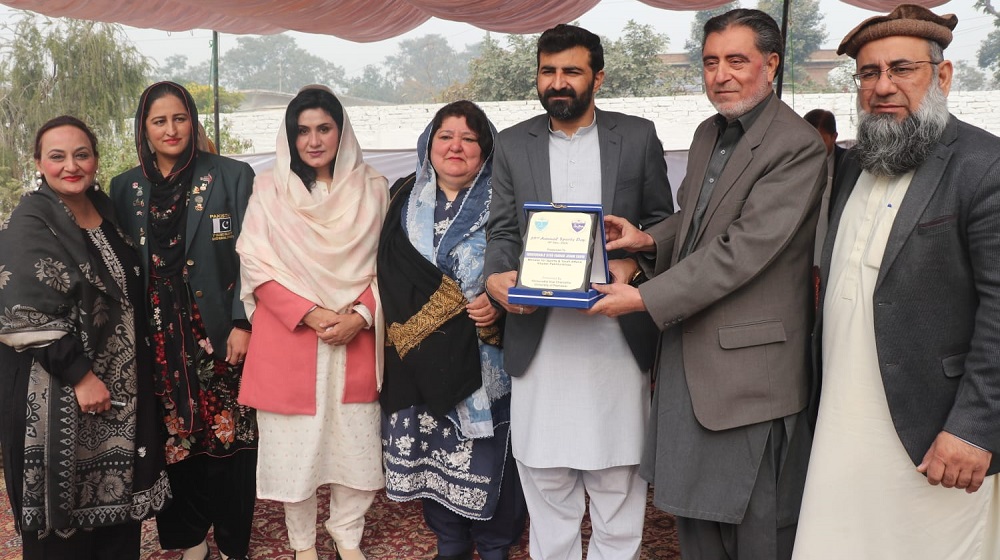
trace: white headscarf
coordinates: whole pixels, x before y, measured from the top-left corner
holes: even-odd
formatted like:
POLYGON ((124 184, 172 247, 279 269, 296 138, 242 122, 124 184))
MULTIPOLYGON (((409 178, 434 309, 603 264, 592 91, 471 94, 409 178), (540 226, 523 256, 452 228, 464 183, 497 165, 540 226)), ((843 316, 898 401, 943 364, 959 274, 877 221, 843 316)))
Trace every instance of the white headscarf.
MULTIPOLYGON (((253 290, 272 279, 294 293, 325 308, 340 312, 347 311, 370 285, 378 301, 375 268, 378 240, 388 203, 388 186, 386 178, 364 162, 361 150, 345 111, 329 194, 317 201, 290 167, 290 149, 284 124, 280 128, 276 142, 276 162, 272 170, 257 177, 237 245, 241 260, 241 298, 251 319, 256 306, 253 290)), ((383 344, 381 309, 379 304, 374 312, 378 348, 383 344)))

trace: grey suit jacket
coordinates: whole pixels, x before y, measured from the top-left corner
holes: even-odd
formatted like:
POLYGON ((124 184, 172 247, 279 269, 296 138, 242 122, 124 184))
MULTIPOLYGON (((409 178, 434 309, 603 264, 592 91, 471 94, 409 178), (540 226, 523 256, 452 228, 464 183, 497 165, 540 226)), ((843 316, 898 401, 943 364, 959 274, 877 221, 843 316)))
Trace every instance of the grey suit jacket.
POLYGON ((773 94, 762 112, 737 145, 715 187, 690 254, 678 262, 678 254, 688 234, 694 209, 718 133, 714 117, 698 126, 689 154, 687 173, 677 195, 682 210, 649 230, 656 243, 655 277, 639 287, 647 309, 659 328, 682 327, 683 364, 696 418, 706 429, 722 430, 788 416, 806 408, 810 375, 810 339, 813 323, 811 268, 814 236, 820 198, 827 181, 825 148, 817 132, 773 94))
MULTIPOLYGON (((244 305, 240 299, 239 259, 235 247, 253 184, 254 172, 247 163, 201 151, 196 160, 188 204, 185 237, 188 283, 201 313, 217 359, 224 359, 227 349, 226 342, 235 320, 246 320, 244 305), (200 187, 196 195, 193 187, 200 187)), ((111 179, 110 193, 121 228, 138 244, 147 284, 149 279, 148 207, 152 188, 139 166, 111 179)))
MULTIPOLYGON (((920 463, 937 434, 943 430, 995 453, 988 474, 1000 473, 1000 138, 951 117, 937 147, 916 171, 893 224, 878 275, 872 303, 878 360, 891 416, 900 439, 915 465, 920 463)), ((826 286, 838 227, 846 203, 862 170, 853 151, 849 151, 837 177, 838 187, 822 257, 822 286, 826 286)), ((817 342, 822 342, 822 330, 817 328, 817 342)), ((822 345, 816 345, 818 364, 822 345)))
MULTIPOLYGON (((484 276, 518 269, 526 225, 523 204, 529 201, 552 202, 549 162, 549 132, 547 115, 539 115, 501 132, 497 137, 493 173, 493 191, 488 224, 484 276)), ((605 213, 623 217, 647 227, 663 220, 674 211, 662 146, 651 121, 623 114, 597 110, 597 123, 601 162, 602 186, 602 204, 605 213)), ((530 315, 509 315, 506 320, 504 344, 504 363, 506 372, 513 376, 522 376, 536 351, 548 313, 548 308, 542 308, 530 315)), ((650 370, 655 350, 656 330, 645 314, 637 313, 619 317, 619 323, 641 370, 650 370)), ((612 252, 608 258, 623 258, 625 254, 612 252)))

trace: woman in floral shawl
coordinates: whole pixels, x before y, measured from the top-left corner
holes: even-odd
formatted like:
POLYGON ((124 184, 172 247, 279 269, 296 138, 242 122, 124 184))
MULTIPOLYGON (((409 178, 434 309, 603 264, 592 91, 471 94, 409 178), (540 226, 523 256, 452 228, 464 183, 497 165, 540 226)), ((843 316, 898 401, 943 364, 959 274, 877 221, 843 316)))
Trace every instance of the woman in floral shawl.
POLYGON ((164 461, 157 407, 151 381, 140 270, 134 245, 115 224, 110 201, 94 182, 98 161, 97 140, 87 126, 76 118, 65 116, 49 120, 37 133, 35 145, 38 190, 25 196, 0 228, 0 430, 6 482, 16 527, 21 531, 24 559, 139 559, 140 521, 163 509, 170 496, 164 461))
POLYGON ((421 498, 426 522, 438 537, 438 560, 472 560, 474 547, 482 560, 504 560, 523 532, 526 508, 509 441, 510 379, 502 368, 500 311, 492 306, 484 291, 483 266, 491 188, 492 153, 495 129, 478 106, 463 100, 442 107, 417 142, 418 171, 396 183, 379 246, 378 273, 389 341, 385 358, 385 379, 380 399, 383 410, 382 433, 387 495, 397 501, 421 498))
POLYGON ((146 89, 140 98, 134 123, 138 166, 112 179, 110 194, 123 229, 139 244, 154 353, 154 383, 167 433, 166 452, 174 502, 157 517, 158 539, 164 549, 184 549, 184 560, 201 560, 211 555, 206 540, 210 527, 224 559, 247 557, 254 509, 257 430, 254 410, 237 403, 244 357, 250 340, 250 326, 239 298, 239 261, 235 248, 254 175, 249 164, 198 150, 197 108, 188 90, 173 82, 159 82, 146 89))

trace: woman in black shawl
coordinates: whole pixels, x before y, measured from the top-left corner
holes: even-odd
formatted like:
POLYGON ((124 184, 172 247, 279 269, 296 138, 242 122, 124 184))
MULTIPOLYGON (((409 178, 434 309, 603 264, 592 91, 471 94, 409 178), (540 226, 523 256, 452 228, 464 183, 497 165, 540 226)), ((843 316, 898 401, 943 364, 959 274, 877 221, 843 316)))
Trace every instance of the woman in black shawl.
POLYGON ((383 454, 387 495, 398 502, 421 498, 425 520, 438 538, 437 560, 472 560, 474 548, 482 560, 505 560, 523 532, 526 508, 509 441, 511 380, 502 367, 500 310, 492 306, 485 293, 483 271, 491 188, 492 158, 495 130, 481 109, 470 101, 458 101, 441 108, 417 141, 418 172, 396 182, 380 239, 377 262, 380 293, 387 326, 384 377, 381 393, 383 454))
POLYGON ((98 160, 97 140, 87 126, 76 118, 65 116, 50 120, 38 130, 35 145, 38 190, 25 196, 0 228, 0 432, 7 488, 26 559, 139 559, 140 521, 163 509, 169 498, 158 409, 153 391, 138 256, 132 243, 115 224, 110 201, 95 183, 98 160))
POLYGON ((257 432, 255 411, 236 402, 251 330, 239 294, 239 261, 235 248, 255 174, 248 164, 198 150, 197 110, 189 92, 177 83, 163 82, 151 85, 141 96, 135 119, 136 144, 140 165, 112 179, 111 197, 124 228, 139 244, 145 281, 154 353, 153 383, 160 401, 167 432, 166 455, 174 502, 156 518, 161 547, 185 550, 184 559, 201 560, 211 554, 205 539, 210 526, 224 558, 247 557, 254 504, 257 432))

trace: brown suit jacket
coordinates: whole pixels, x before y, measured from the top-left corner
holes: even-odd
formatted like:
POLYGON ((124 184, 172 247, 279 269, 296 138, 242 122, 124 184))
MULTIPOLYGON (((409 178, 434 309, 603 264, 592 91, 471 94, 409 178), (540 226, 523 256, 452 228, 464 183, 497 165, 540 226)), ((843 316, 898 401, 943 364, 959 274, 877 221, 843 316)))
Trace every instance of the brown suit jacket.
POLYGON ((801 411, 807 405, 810 367, 810 341, 813 316, 811 269, 814 236, 821 194, 827 180, 825 149, 816 131, 773 94, 757 119, 737 145, 715 187, 690 255, 678 261, 678 252, 684 244, 718 132, 714 117, 698 127, 689 154, 687 172, 677 197, 682 210, 647 230, 656 242, 655 276, 639 288, 648 311, 661 331, 679 325, 683 330, 683 364, 696 418, 706 429, 722 430, 779 418, 801 411))

